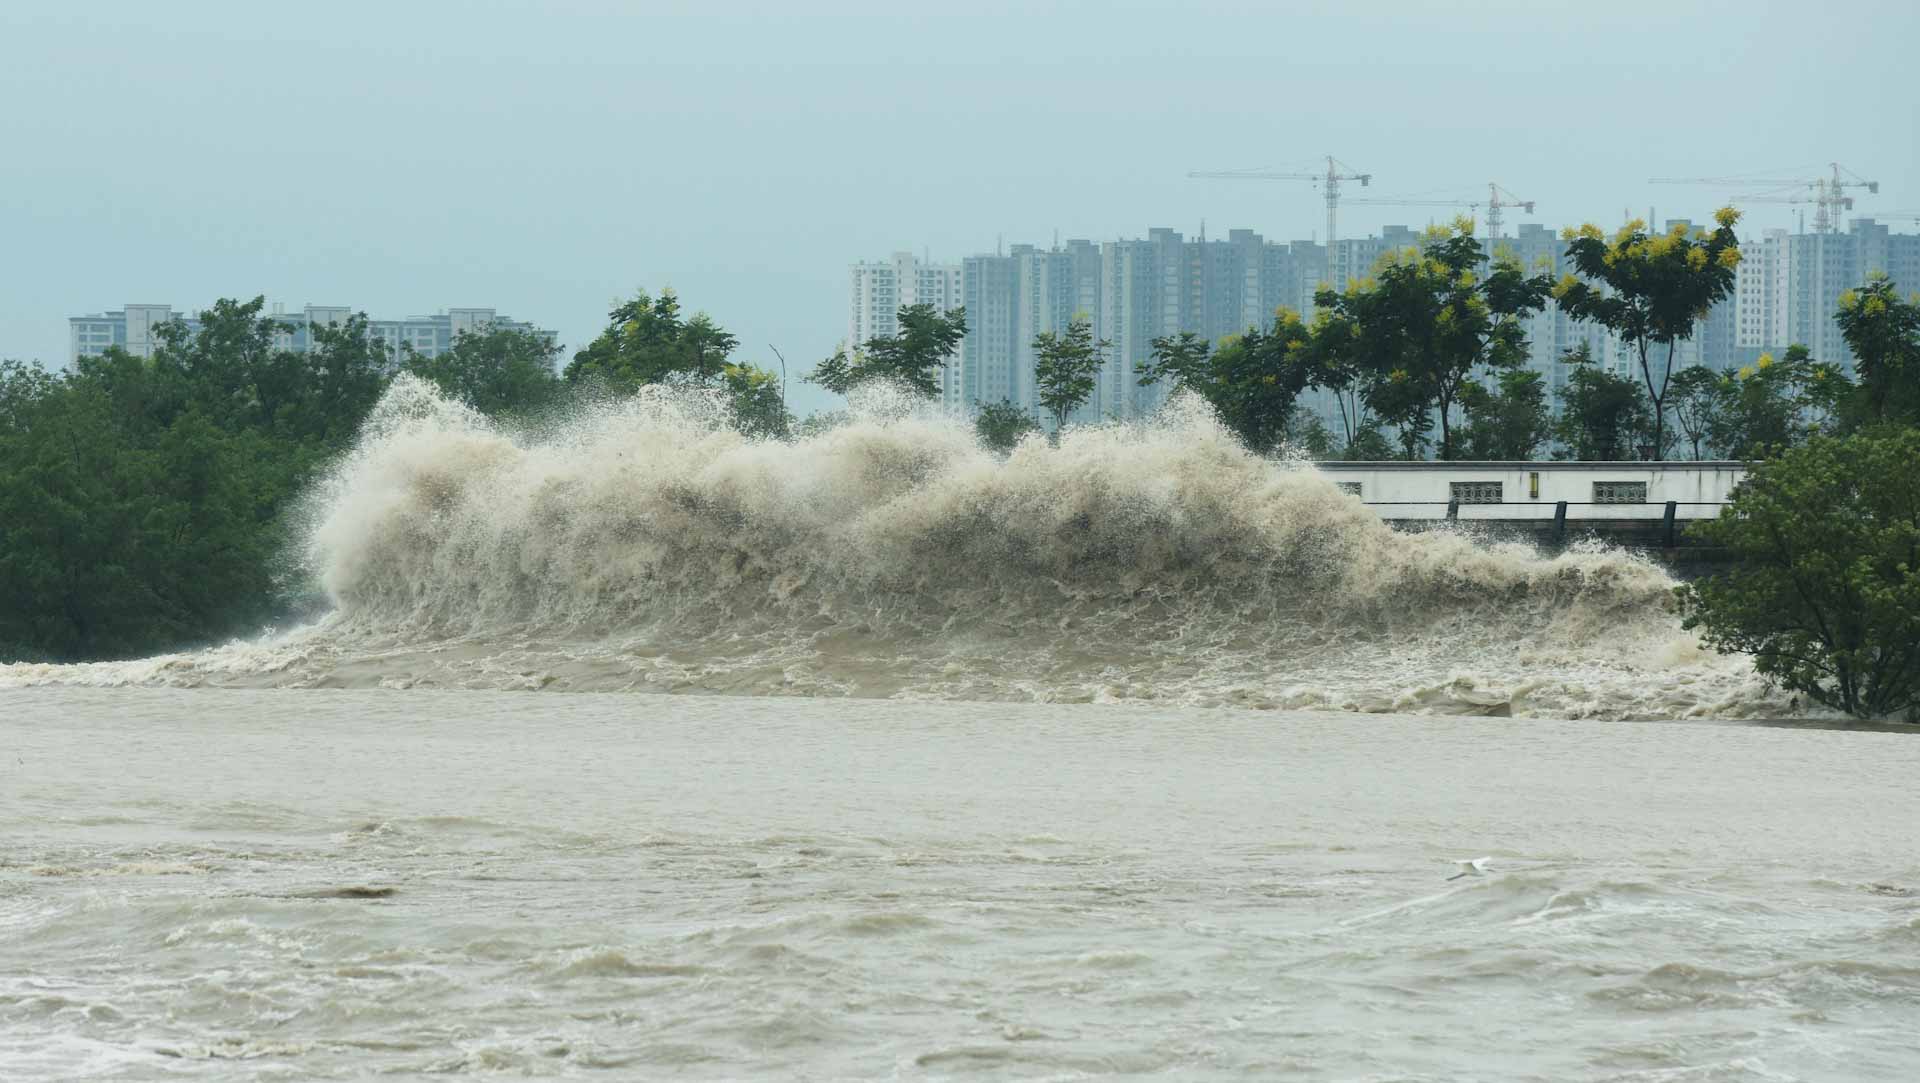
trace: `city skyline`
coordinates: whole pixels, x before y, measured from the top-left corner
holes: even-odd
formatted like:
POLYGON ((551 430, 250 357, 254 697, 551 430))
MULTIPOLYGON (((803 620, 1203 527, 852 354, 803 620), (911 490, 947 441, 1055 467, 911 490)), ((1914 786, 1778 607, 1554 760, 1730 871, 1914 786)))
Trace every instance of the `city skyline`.
MULTIPOLYGON (((1269 323, 1280 306, 1310 316, 1315 289, 1340 277, 1342 268, 1370 268, 1383 254, 1420 243, 1421 230, 1390 225, 1374 236, 1347 238, 1330 247, 1305 240, 1274 241, 1246 228, 1192 238, 1165 227, 1147 228, 1145 236, 1102 241, 1056 238, 1048 249, 1020 242, 938 264, 905 251, 850 266, 849 345, 891 331, 875 319, 876 296, 904 305, 925 301, 944 311, 954 307, 949 279, 958 278, 970 329, 941 380, 943 404, 953 409, 1006 400, 1036 413, 1033 336, 1063 330, 1076 315, 1085 316, 1105 346, 1093 396, 1074 416, 1081 421, 1141 415, 1162 401, 1167 389, 1138 385, 1139 367, 1151 357, 1153 339, 1190 331, 1211 342, 1269 323), (926 292, 931 282, 943 283, 940 294, 926 292)), ((1888 275, 1902 292, 1920 289, 1920 233, 1898 232, 1864 214, 1828 233, 1744 230, 1745 258, 1736 272, 1736 289, 1701 320, 1693 336, 1677 345, 1675 371, 1696 364, 1729 371, 1800 343, 1818 358, 1851 367, 1851 354, 1833 319, 1841 292, 1863 285, 1874 272, 1888 275)), ((1521 321, 1528 340, 1528 366, 1541 373, 1550 389, 1564 386, 1570 371, 1562 356, 1583 345, 1602 366, 1626 376, 1638 372, 1624 342, 1550 305, 1521 321)), ((1482 243, 1526 267, 1559 276, 1571 270, 1560 231, 1538 223, 1520 223, 1511 235, 1482 243)), ((1332 426, 1336 407, 1325 393, 1310 390, 1301 402, 1332 426)), ((1698 224, 1684 218, 1652 222, 1655 229, 1698 224)))
MULTIPOLYGON (((404 347, 423 357, 433 357, 450 348, 457 336, 489 330, 516 330, 554 338, 554 332, 531 323, 501 316, 495 308, 449 307, 432 314, 389 319, 368 314, 367 336, 398 356, 404 347)), ((69 317, 69 365, 83 356, 99 356, 109 347, 118 347, 136 356, 150 357, 159 344, 158 327, 172 320, 179 320, 196 330, 204 308, 175 309, 169 304, 127 304, 119 308, 69 317)), ((364 310, 350 306, 305 304, 299 311, 286 312, 284 303, 269 302, 265 314, 286 326, 273 341, 276 348, 304 352, 313 345, 309 329, 315 325, 336 326, 364 310)))
MULTIPOLYGON (((740 336, 740 359, 805 371, 844 337, 845 265, 907 246, 951 254, 991 249, 992 238, 1111 237, 1137 223, 1248 228, 1273 238, 1324 232, 1321 193, 1309 183, 1226 183, 1188 178, 1189 171, 1263 167, 1309 171, 1328 153, 1373 177, 1363 195, 1472 199, 1492 180, 1539 206, 1507 223, 1617 223, 1623 213, 1701 220, 1737 189, 1650 186, 1649 177, 1730 176, 1838 160, 1882 184, 1860 212, 1920 209, 1920 87, 1901 76, 1920 36, 1920 11, 1890 0, 1854 5, 1847 20, 1817 20, 1783 4, 1749 4, 1732 14, 1643 1, 1565 9, 1499 0, 1462 12, 1418 4, 1261 6, 1217 1, 1161 11, 1094 3, 992 4, 920 13, 878 3, 649 5, 573 0, 541 11, 341 2, 324 18, 218 0, 170 10, 110 0, 82 8, 28 0, 0 11, 0 86, 26 107, 0 117, 11 169, 0 234, 33 258, 0 266, 0 355, 58 363, 68 347, 61 317, 119 298, 355 298, 377 312, 427 312, 445 298, 479 297, 552 328, 570 350, 592 339, 619 300, 667 286, 740 336), (912 79, 882 78, 899 57, 914 57, 912 79)), ((1356 203, 1341 206, 1341 232, 1355 237, 1429 214, 1356 203)), ((1799 207, 1753 206, 1749 228, 1793 228, 1799 207)), ((795 378, 789 388, 801 413, 836 401, 795 378)))

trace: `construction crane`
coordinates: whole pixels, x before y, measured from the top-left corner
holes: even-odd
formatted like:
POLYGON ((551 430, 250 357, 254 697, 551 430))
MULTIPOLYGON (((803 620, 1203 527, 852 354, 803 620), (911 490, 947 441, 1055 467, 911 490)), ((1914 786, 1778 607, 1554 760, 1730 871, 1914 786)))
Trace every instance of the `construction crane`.
POLYGON ((1488 208, 1487 223, 1488 241, 1494 241, 1500 238, 1501 210, 1508 207, 1520 207, 1528 214, 1533 214, 1535 201, 1519 199, 1496 183, 1488 182, 1489 196, 1486 201, 1472 200, 1370 198, 1352 199, 1349 203, 1376 205, 1411 206, 1449 206, 1476 209, 1484 205, 1488 208))
POLYGON ((1267 180, 1306 180, 1323 184, 1327 215, 1327 243, 1330 248, 1337 235, 1337 210, 1340 199, 1340 185, 1342 181, 1357 180, 1364 187, 1370 184, 1371 174, 1362 173, 1331 156, 1326 156, 1327 167, 1325 173, 1300 173, 1263 170, 1194 171, 1188 173, 1189 178, 1267 180))
POLYGON ((1800 194, 1781 194, 1777 191, 1744 196, 1729 197, 1734 205, 1756 203, 1803 204, 1812 203, 1817 204, 1815 215, 1815 231, 1821 233, 1829 232, 1837 222, 1840 210, 1852 210, 1854 201, 1852 196, 1841 196, 1836 200, 1825 190, 1824 181, 1818 181, 1812 191, 1802 190, 1800 194), (1829 207, 1833 209, 1829 218, 1829 207))
POLYGON ((1864 189, 1870 194, 1878 194, 1879 182, 1866 179, 1836 162, 1829 164, 1830 175, 1802 178, 1791 178, 1756 176, 1708 178, 1653 178, 1648 183, 1665 184, 1704 184, 1747 187, 1762 185, 1770 186, 1767 191, 1744 197, 1734 197, 1733 202, 1810 202, 1816 204, 1814 227, 1820 234, 1839 229, 1842 210, 1852 210, 1854 198, 1846 194, 1846 189, 1864 189), (1806 194, 1800 198, 1781 194, 1791 189, 1802 189, 1806 194))

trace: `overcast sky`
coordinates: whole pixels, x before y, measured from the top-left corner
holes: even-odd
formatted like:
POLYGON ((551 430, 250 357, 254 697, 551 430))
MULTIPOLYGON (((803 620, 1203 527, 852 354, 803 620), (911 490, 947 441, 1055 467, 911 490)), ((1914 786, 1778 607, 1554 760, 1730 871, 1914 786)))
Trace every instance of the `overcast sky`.
MULTIPOLYGON (((1833 159, 1883 184, 1859 209, 1920 211, 1920 3, 1858 0, 1834 12, 1803 2, 1673 0, 1283 3, 674 3, 579 0, 271 4, 5 0, 0 18, 0 355, 65 363, 68 316, 146 301, 197 309, 222 296, 355 306, 382 317, 482 305, 559 330, 570 351, 593 336, 617 297, 667 285, 741 337, 743 359, 771 363, 770 343, 805 370, 845 334, 848 262, 910 247, 946 261, 1011 242, 1143 235, 1152 226, 1256 229, 1277 240, 1324 233, 1324 204, 1312 184, 1191 181, 1191 168, 1301 167, 1328 153, 1375 175, 1369 195, 1470 196, 1492 180, 1539 204, 1535 222, 1619 221, 1625 211, 1702 218, 1727 191, 1647 184, 1649 178, 1822 170, 1833 159)), ((1341 215, 1343 236, 1425 221, 1435 211, 1353 206, 1341 215)), ((1752 224, 1790 226, 1796 207, 1753 207, 1752 224)), ((828 402, 794 381, 800 412, 828 402)))

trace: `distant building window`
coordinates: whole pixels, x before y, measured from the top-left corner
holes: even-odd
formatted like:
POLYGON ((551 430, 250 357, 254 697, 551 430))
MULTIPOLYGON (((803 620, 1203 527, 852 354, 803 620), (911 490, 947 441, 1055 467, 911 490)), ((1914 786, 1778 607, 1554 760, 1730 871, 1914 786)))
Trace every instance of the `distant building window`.
POLYGON ((1503 482, 1451 482, 1450 487, 1450 498, 1462 504, 1498 504, 1503 502, 1503 482))
POLYGON ((1340 481, 1335 483, 1341 492, 1351 496, 1358 497, 1362 497, 1362 483, 1355 481, 1340 481))
POLYGON ((1593 482, 1593 503, 1598 504, 1641 504, 1647 502, 1647 486, 1645 482, 1593 482))

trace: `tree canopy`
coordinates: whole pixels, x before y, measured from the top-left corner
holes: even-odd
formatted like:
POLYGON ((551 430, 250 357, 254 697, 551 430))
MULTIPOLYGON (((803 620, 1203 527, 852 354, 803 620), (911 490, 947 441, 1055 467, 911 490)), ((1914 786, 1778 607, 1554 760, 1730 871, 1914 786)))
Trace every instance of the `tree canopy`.
POLYGON ((930 399, 940 395, 939 374, 950 362, 967 331, 965 308, 957 308, 943 313, 930 304, 916 304, 900 308, 896 315, 896 334, 890 337, 872 337, 850 356, 844 347, 818 365, 807 380, 841 395, 856 387, 871 382, 894 383, 930 399))
POLYGON ((1209 403, 1225 425, 1256 453, 1268 454, 1285 444, 1296 400, 1314 372, 1308 349, 1310 332, 1297 313, 1283 307, 1266 330, 1255 329, 1223 340, 1217 349, 1210 349, 1205 341, 1186 333, 1153 339, 1153 360, 1143 367, 1138 381, 1145 386, 1162 382, 1193 392, 1209 403))
POLYGON ((1039 431, 1039 425, 1026 410, 1008 401, 982 405, 976 413, 974 425, 977 438, 988 450, 1003 454, 1012 451, 1026 435, 1039 431))
POLYGON ((1550 438, 1552 427, 1545 380, 1539 372, 1527 369, 1507 369, 1496 376, 1496 390, 1476 382, 1465 385, 1459 393, 1466 423, 1459 432, 1459 446, 1464 458, 1482 460, 1530 460, 1550 438))
POLYGON ((599 385, 616 394, 627 394, 643 386, 663 385, 716 394, 728 405, 735 429, 755 437, 785 435, 791 423, 778 377, 763 368, 729 360, 739 341, 704 313, 683 319, 677 295, 669 288, 653 299, 644 291, 610 312, 608 326, 588 346, 577 352, 564 372, 567 383, 599 385))
POLYGON ((1716 228, 1710 232, 1677 223, 1664 233, 1649 233, 1647 223, 1634 219, 1609 238, 1592 223, 1563 233, 1573 272, 1562 277, 1551 292, 1568 315, 1605 326, 1635 351, 1652 411, 1652 444, 1657 458, 1666 450, 1665 413, 1677 343, 1691 338, 1700 319, 1733 290, 1735 270, 1742 258, 1734 228, 1741 215, 1730 207, 1715 212, 1716 228), (1652 357, 1663 346, 1665 353, 1657 370, 1652 357))
POLYGON ((634 299, 618 305, 609 314, 607 328, 576 354, 565 370, 565 378, 572 383, 594 377, 619 394, 642 386, 661 383, 678 374, 706 387, 721 380, 723 366, 739 342, 704 313, 684 319, 677 295, 667 288, 655 299, 642 290, 634 299))
POLYGON ((368 337, 365 317, 310 328, 311 350, 299 354, 278 345, 292 328, 262 313, 264 298, 220 301, 201 314, 197 330, 178 320, 159 329, 159 345, 150 360, 116 349, 80 360, 63 375, 16 363, 0 364, 0 657, 61 660, 131 656, 252 631, 294 602, 299 590, 277 563, 289 529, 285 514, 306 481, 349 442, 385 387, 394 366, 383 345, 368 337))
POLYGON ((1567 385, 1559 391, 1561 414, 1554 426, 1554 434, 1562 446, 1557 456, 1582 461, 1615 461, 1641 458, 1637 451, 1643 442, 1651 439, 1652 415, 1645 394, 1637 381, 1608 372, 1594 363, 1584 345, 1565 356, 1571 365, 1567 385))
POLYGON ((1895 421, 1909 425, 1920 425, 1920 294, 1902 301, 1885 275, 1876 275, 1864 288, 1842 292, 1836 317, 1843 336, 1855 356, 1855 368, 1860 378, 1860 397, 1852 413, 1864 423, 1895 421))
POLYGON ((1100 352, 1110 344, 1094 341, 1090 321, 1085 315, 1075 315, 1064 334, 1051 331, 1038 333, 1032 343, 1036 358, 1035 380, 1040 406, 1054 416, 1056 434, 1065 424, 1067 416, 1090 397, 1096 386, 1095 376, 1101 364, 1100 352))
POLYGON ((1895 717, 1920 722, 1920 470, 1920 429, 1886 428, 1846 438, 1818 436, 1772 460, 1758 464, 1720 517, 1689 528, 1702 543, 1727 548, 1735 558, 1724 571, 1678 589, 1686 627, 1700 630, 1703 642, 1722 651, 1751 654, 1758 672, 1821 703, 1863 717, 1895 717))
POLYGON ((565 386, 555 367, 560 347, 547 336, 518 329, 501 328, 457 335, 449 348, 432 357, 409 353, 401 368, 434 384, 445 394, 491 416, 532 416, 552 406, 561 400, 565 386))
POLYGON ((1480 372, 1513 369, 1526 361, 1526 342, 1521 317, 1545 306, 1550 283, 1544 276, 1529 276, 1515 262, 1497 257, 1489 262, 1469 218, 1430 230, 1422 245, 1387 253, 1367 278, 1350 283, 1344 291, 1322 288, 1315 303, 1328 313, 1323 365, 1329 372, 1355 372, 1370 377, 1367 398, 1375 413, 1399 428, 1408 457, 1413 457, 1436 424, 1440 434, 1438 453, 1443 460, 1455 457, 1454 412, 1463 390, 1480 372))

